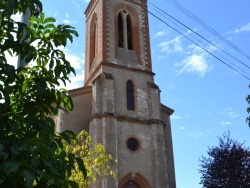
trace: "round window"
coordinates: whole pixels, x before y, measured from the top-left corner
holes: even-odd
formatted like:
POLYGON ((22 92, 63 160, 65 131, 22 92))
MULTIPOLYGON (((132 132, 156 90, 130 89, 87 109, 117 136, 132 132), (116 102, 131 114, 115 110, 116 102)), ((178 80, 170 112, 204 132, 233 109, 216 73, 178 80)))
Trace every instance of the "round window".
POLYGON ((135 138, 132 137, 128 139, 127 142, 127 147, 132 151, 136 151, 139 147, 139 141, 135 138))

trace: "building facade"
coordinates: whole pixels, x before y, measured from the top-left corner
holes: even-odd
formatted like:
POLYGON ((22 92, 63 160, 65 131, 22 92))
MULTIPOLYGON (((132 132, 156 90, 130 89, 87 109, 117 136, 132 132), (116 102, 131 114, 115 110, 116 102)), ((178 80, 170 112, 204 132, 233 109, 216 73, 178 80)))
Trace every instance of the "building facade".
POLYGON ((57 131, 69 129, 77 133, 84 129, 90 133, 94 141, 101 143, 106 147, 107 152, 111 154, 118 162, 113 164, 113 168, 117 173, 117 180, 106 178, 99 180, 94 187, 103 188, 176 188, 175 178, 170 116, 174 111, 160 102, 160 90, 154 82, 154 73, 152 73, 147 5, 147 0, 91 0, 85 12, 86 18, 85 65, 85 85, 81 88, 71 90, 70 93, 74 103, 74 110, 68 114, 62 112, 57 119, 57 131))

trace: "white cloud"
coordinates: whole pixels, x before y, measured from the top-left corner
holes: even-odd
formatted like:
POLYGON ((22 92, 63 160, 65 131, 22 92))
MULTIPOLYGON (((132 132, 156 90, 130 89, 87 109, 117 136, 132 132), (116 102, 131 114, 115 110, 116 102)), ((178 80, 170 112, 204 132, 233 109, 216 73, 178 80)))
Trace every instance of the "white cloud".
POLYGON ((66 24, 72 23, 71 22, 69 19, 69 13, 66 13, 65 16, 67 18, 63 20, 63 23, 66 24))
POLYGON ((22 20, 22 14, 21 13, 17 13, 11 16, 11 17, 14 21, 19 22, 22 20))
POLYGON ((155 57, 159 60, 162 60, 167 58, 167 56, 163 55, 162 55, 155 57))
POLYGON ((167 52, 168 54, 170 53, 177 52, 181 52, 183 51, 183 47, 182 47, 180 39, 183 37, 181 36, 177 36, 177 37, 171 40, 163 42, 158 45, 161 49, 160 51, 163 52, 167 52))
MULTIPOLYGON (((91 1, 89 0, 83 0, 84 3, 89 3, 91 1)), ((74 4, 78 3, 74 0, 72 0, 72 3, 74 4)))
POLYGON ((184 130, 186 128, 182 126, 178 128, 181 130, 184 130))
POLYGON ((165 36, 167 34, 167 30, 162 30, 164 31, 160 31, 156 33, 153 37, 154 38, 165 36))
MULTIPOLYGON (((179 69, 177 71, 178 74, 187 73, 192 73, 197 74, 201 77, 204 77, 206 73, 212 70, 212 66, 209 65, 206 59, 208 57, 208 53, 206 52, 200 47, 194 44, 188 46, 189 52, 187 52, 187 55, 184 60, 180 63, 175 63, 174 66, 179 69)), ((211 45, 206 47, 207 50, 212 53, 217 50, 217 48, 211 45)))
POLYGON ((203 137, 210 133, 210 131, 203 132, 201 131, 195 131, 197 132, 193 132, 186 134, 189 136, 191 136, 195 138, 203 137))
POLYGON ((53 18, 54 16, 56 19, 59 14, 59 12, 58 11, 54 11, 53 16, 54 14, 53 18))
MULTIPOLYGON (((82 86, 83 86, 84 78, 84 57, 85 59, 84 54, 82 55, 72 53, 70 50, 66 49, 64 50, 63 50, 65 54, 66 59, 70 62, 72 67, 74 68, 76 72, 76 76, 74 75, 70 75, 69 78, 71 82, 66 83, 66 87, 68 89, 73 89, 78 88, 82 86)), ((61 85, 63 87, 65 87, 62 83, 61 85)))
POLYGON ((69 90, 81 87, 83 86, 84 78, 84 71, 83 69, 80 73, 78 72, 77 72, 75 77, 74 75, 69 77, 69 78, 71 82, 69 83, 68 81, 66 84, 66 88, 69 90))
POLYGON ((192 52, 192 54, 196 53, 195 54, 199 53, 197 54, 204 54, 204 50, 200 47, 194 44, 192 44, 188 46, 188 50, 189 49, 192 51, 187 53, 191 54, 192 52))
POLYGON ((69 24, 70 22, 70 20, 66 19, 64 19, 63 22, 65 24, 69 24))
POLYGON ((250 22, 242 26, 238 29, 235 29, 234 32, 236 34, 243 32, 250 32, 250 22))
POLYGON ((185 73, 195 73, 199 75, 200 77, 204 77, 207 72, 211 70, 211 68, 206 61, 205 56, 204 54, 192 54, 182 61, 182 63, 176 64, 175 65, 176 67, 180 67, 182 68, 178 69, 178 74, 185 73))
POLYGON ((224 126, 228 126, 232 125, 232 123, 228 121, 222 121, 221 120, 220 125, 224 126))
MULTIPOLYGON (((74 75, 70 75, 69 78, 71 82, 67 82, 66 84, 66 88, 69 89, 79 88, 79 87, 83 86, 84 78, 84 57, 85 59, 84 54, 80 55, 71 53, 72 52, 67 49, 63 49, 62 47, 59 47, 60 50, 64 51, 66 59, 70 62, 72 67, 74 68, 76 72, 76 76, 74 75)), ((5 52, 5 56, 7 60, 8 64, 10 64, 16 67, 17 67, 17 56, 11 56, 10 54, 6 53, 5 52)), ((37 63, 35 62, 31 62, 28 66, 32 66, 37 63)), ((63 83, 61 82, 59 87, 62 88, 60 87, 64 88, 65 87, 63 83)))
POLYGON ((174 120, 182 119, 182 117, 177 115, 173 115, 172 114, 171 119, 174 120))
POLYGON ((17 65, 18 57, 16 56, 12 56, 8 53, 6 51, 5 56, 5 57, 8 63, 9 64, 14 66, 17 67, 17 65))
POLYGON ((234 108, 228 108, 224 109, 222 112, 221 110, 221 114, 228 116, 232 119, 240 117, 240 114, 239 114, 232 109, 234 108))
POLYGON ((74 67, 75 70, 78 70, 82 68, 84 64, 84 57, 82 57, 79 55, 74 54, 70 52, 70 51, 66 49, 67 50, 63 50, 65 54, 66 59, 70 62, 72 67, 74 67))

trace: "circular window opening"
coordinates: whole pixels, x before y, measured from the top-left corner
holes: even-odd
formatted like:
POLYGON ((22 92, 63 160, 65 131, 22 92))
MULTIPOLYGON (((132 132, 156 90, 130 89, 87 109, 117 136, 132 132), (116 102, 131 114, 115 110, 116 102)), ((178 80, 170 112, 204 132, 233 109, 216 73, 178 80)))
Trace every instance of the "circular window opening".
POLYGON ((133 138, 129 138, 127 141, 127 147, 132 151, 136 151, 139 147, 139 143, 137 139, 132 137, 133 138))

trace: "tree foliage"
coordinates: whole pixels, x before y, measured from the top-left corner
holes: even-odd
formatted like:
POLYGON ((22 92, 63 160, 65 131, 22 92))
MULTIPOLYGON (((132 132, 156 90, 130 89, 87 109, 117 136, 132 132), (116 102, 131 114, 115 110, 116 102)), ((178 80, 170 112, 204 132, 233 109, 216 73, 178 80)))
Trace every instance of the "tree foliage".
POLYGON ((55 25, 55 18, 46 18, 43 13, 38 16, 31 16, 29 25, 13 20, 12 15, 19 13, 23 13, 28 9, 34 14, 37 10, 37 6, 42 12, 42 3, 38 0, 1 0, 0 3, 0 187, 58 187, 77 186, 76 182, 68 180, 75 163, 77 161, 81 171, 86 175, 86 171, 84 167, 82 159, 70 153, 67 153, 63 144, 63 140, 69 142, 76 137, 71 131, 65 131, 59 134, 55 134, 55 123, 51 116, 58 114, 58 110, 72 110, 73 104, 65 89, 59 89, 60 82, 64 83, 69 79, 67 74, 74 73, 74 69, 65 58, 65 54, 57 47, 65 47, 68 40, 73 41, 73 36, 79 36, 74 28, 68 25, 55 25), (18 56, 27 63, 33 62, 34 66, 29 66, 21 67, 16 69, 6 58, 6 53, 14 56, 18 56))
POLYGON ((67 152, 72 153, 80 157, 84 158, 84 164, 87 170, 87 177, 88 178, 84 179, 83 175, 79 170, 77 163, 76 165, 76 169, 72 171, 72 175, 71 175, 70 179, 77 182, 78 183, 80 187, 89 188, 91 188, 99 178, 110 177, 115 179, 116 177, 116 173, 112 170, 111 169, 111 163, 114 162, 111 155, 106 153, 105 147, 101 144, 93 144, 91 137, 86 131, 81 131, 77 136, 77 140, 70 144, 71 145, 67 144, 66 149, 67 147, 67 152))
POLYGON ((204 157, 204 156, 200 159, 201 165, 201 169, 198 170, 201 174, 201 184, 206 188, 215 188, 219 187, 224 188, 245 188, 250 187, 250 152, 249 148, 245 148, 242 143, 238 143, 238 142, 231 139, 229 132, 228 133, 224 133, 223 137, 219 139, 219 146, 215 146, 209 149, 208 153, 209 157, 204 157))
MULTIPOLYGON (((246 101, 249 103, 247 104, 250 105, 250 95, 249 94, 246 98, 246 101)), ((247 117, 246 121, 247 121, 249 128, 250 126, 250 116, 248 117, 247 117)), ((247 111, 249 114, 250 112, 250 106, 249 107, 248 105, 247 111)), ((249 87, 250 87, 250 86, 249 85, 249 87)))

